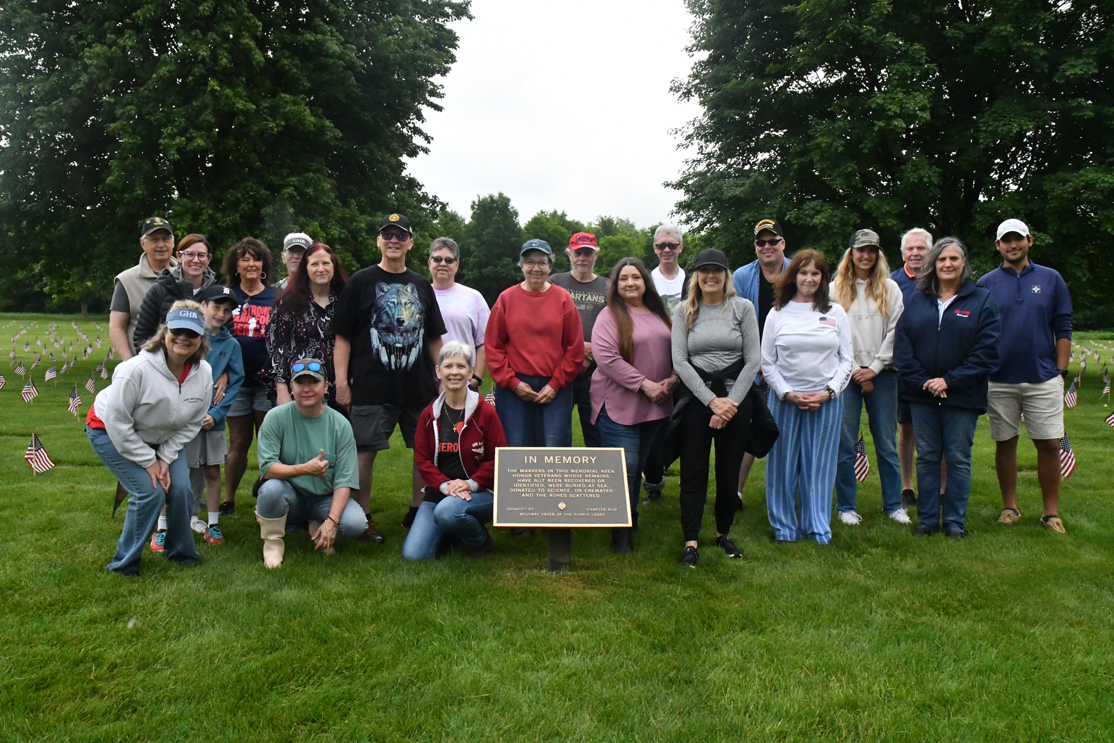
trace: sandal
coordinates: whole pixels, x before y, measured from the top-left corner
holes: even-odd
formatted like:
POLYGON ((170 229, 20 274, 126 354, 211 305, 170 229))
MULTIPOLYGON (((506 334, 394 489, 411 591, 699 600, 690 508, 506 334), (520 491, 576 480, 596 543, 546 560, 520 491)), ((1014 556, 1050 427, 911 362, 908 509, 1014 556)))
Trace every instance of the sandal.
POLYGON ((1066 530, 1060 518, 1056 515, 1042 516, 1041 522, 1044 527, 1049 530, 1056 533, 1065 534, 1066 530))
POLYGON ((1005 508, 1001 513, 998 519, 998 523, 1005 524, 1011 524, 1021 519, 1020 513, 1017 509, 1011 508, 1005 508))

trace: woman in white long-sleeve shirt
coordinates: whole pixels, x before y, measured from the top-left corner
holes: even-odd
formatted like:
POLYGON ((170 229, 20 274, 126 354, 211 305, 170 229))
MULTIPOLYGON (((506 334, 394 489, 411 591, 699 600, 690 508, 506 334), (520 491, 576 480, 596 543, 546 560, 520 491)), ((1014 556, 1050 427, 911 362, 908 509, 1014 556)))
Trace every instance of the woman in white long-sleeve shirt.
POLYGON ((836 481, 836 505, 840 522, 853 527, 863 520, 857 511, 856 494, 857 489, 856 462, 862 409, 865 402, 874 445, 876 464, 881 482, 883 511, 898 524, 908 525, 912 522, 902 504, 900 467, 895 438, 898 416, 897 373, 893 363, 895 329, 903 310, 903 296, 899 285, 889 277, 889 268, 880 249, 878 236, 873 230, 856 231, 838 267, 829 294, 847 313, 852 335, 854 366, 851 382, 844 395, 836 481))
POLYGON ((766 472, 767 512, 777 541, 791 541, 809 537, 824 545, 831 541, 831 495, 836 473, 837 453, 842 416, 840 395, 850 381, 853 365, 851 330, 844 310, 828 298, 829 268, 821 252, 806 249, 795 254, 776 286, 774 307, 767 317, 762 338, 762 372, 770 390, 768 402, 781 434, 768 455, 766 472))

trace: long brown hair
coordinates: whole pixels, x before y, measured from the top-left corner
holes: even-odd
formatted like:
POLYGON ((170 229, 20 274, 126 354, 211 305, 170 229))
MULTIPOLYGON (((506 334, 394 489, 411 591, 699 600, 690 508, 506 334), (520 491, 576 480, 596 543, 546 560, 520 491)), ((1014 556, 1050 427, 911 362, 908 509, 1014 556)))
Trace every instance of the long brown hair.
POLYGON ((607 296, 607 305, 617 327, 619 340, 619 351, 622 358, 628 363, 633 364, 633 320, 626 302, 618 293, 618 280, 621 270, 628 266, 634 266, 641 276, 644 284, 643 304, 654 314, 661 318, 668 328, 671 328, 671 320, 662 299, 656 290, 650 273, 640 259, 633 257, 625 257, 616 263, 610 274, 610 283, 607 296))
POLYGON ((775 286, 775 295, 774 306, 779 310, 789 303, 797 294, 796 278, 802 268, 811 263, 821 272, 821 279, 813 298, 812 306, 815 311, 826 312, 831 309, 831 303, 829 295, 830 270, 824 255, 817 250, 805 248, 795 253, 775 286))

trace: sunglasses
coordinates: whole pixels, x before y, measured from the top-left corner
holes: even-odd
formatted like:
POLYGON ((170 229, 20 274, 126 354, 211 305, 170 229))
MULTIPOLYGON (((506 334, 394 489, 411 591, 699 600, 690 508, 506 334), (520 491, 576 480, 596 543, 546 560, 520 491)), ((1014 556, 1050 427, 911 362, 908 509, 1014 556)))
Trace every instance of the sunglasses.
POLYGON ((454 257, 448 257, 436 256, 430 258, 430 261, 435 264, 441 264, 443 263, 449 265, 456 263, 457 259, 454 257))
POLYGON ((400 242, 408 240, 410 236, 407 232, 383 231, 378 234, 385 240, 388 241, 395 240, 400 242))
POLYGON ((312 372, 322 372, 323 365, 319 362, 310 362, 308 363, 298 362, 293 364, 291 368, 294 373, 299 373, 308 370, 312 372))
POLYGON ((777 237, 778 238, 766 239, 767 240, 757 239, 755 241, 755 245, 758 247, 774 246, 782 242, 783 238, 777 237))
POLYGON ((680 243, 658 243, 653 246, 663 252, 674 251, 680 248, 680 243))
POLYGON ((170 334, 177 337, 183 336, 190 340, 195 340, 201 337, 200 334, 192 330, 181 328, 169 330, 170 334))

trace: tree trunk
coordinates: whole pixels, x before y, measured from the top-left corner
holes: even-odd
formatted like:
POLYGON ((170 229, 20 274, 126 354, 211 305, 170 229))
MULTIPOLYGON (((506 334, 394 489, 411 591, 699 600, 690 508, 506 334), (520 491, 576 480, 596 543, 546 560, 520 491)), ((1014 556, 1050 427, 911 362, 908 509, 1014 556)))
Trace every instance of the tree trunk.
POLYGON ((88 322, 88 305, 87 301, 81 301, 81 314, 83 322, 88 322))

